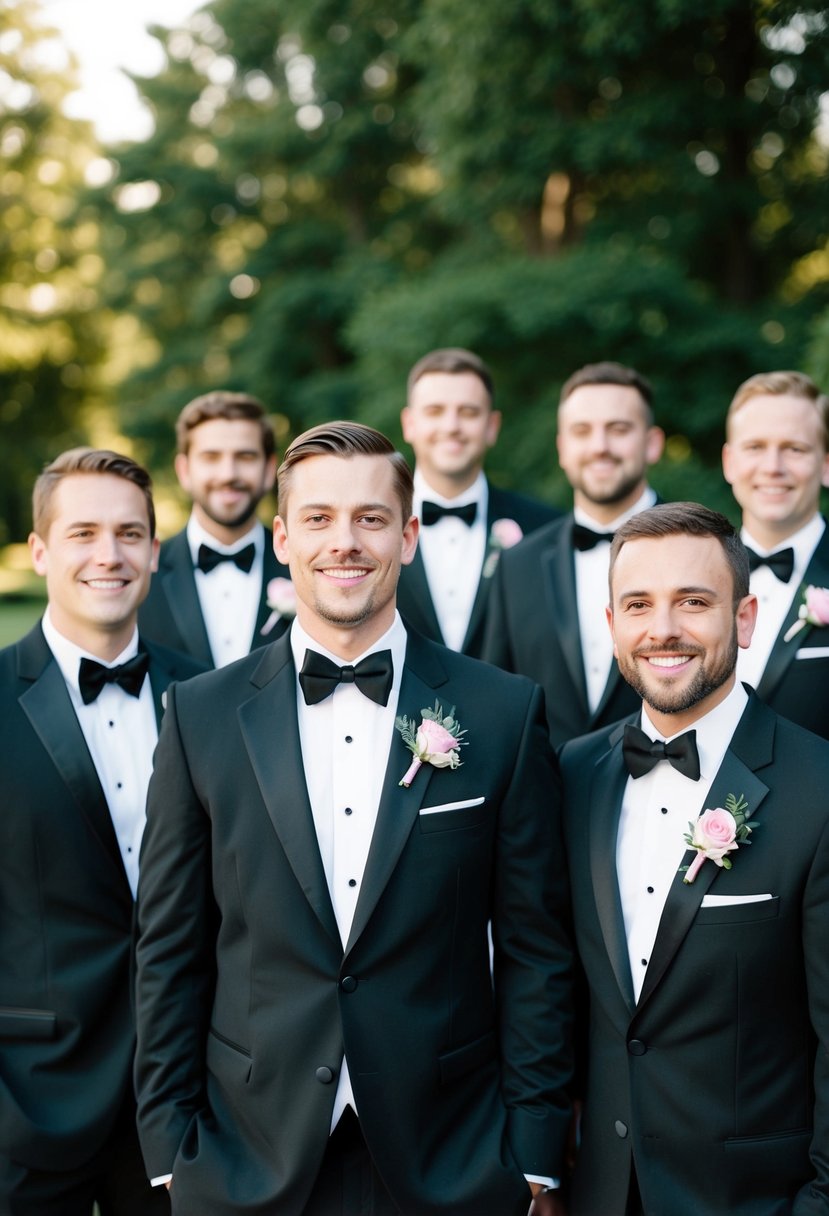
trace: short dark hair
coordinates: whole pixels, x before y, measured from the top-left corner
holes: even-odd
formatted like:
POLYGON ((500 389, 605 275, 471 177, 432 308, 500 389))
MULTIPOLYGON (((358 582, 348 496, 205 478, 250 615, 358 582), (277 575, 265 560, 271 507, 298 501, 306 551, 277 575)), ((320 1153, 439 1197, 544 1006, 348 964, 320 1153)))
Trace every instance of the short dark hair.
POLYGON ((33 491, 33 531, 45 541, 53 518, 54 495, 59 484, 66 477, 78 474, 86 475, 107 474, 122 478, 135 484, 142 492, 146 501, 151 537, 155 536, 156 522, 150 473, 129 457, 107 449, 94 449, 90 447, 78 447, 64 452, 47 465, 36 480, 33 491))
POLYGON ((259 425, 263 450, 267 460, 275 452, 275 439, 273 429, 263 404, 256 398, 247 394, 222 390, 215 390, 191 400, 182 410, 176 422, 177 451, 181 454, 188 454, 191 432, 204 423, 215 419, 253 421, 259 425))
POLYGON ((336 421, 317 425, 298 436, 289 446, 277 473, 277 490, 280 514, 286 502, 293 468, 306 458, 318 455, 333 455, 346 458, 356 455, 386 456, 393 469, 395 489, 401 505, 404 526, 412 515, 413 487, 413 474, 405 458, 382 433, 371 427, 352 421, 336 421))
POLYGON ((642 399, 648 426, 652 426, 654 422, 653 402, 654 396, 652 385, 645 377, 634 369, 613 361, 603 361, 583 366, 572 374, 565 382, 561 389, 559 397, 559 409, 577 388, 584 386, 609 384, 635 388, 642 399))
POLYGON ((732 572, 735 607, 749 592, 749 569, 748 554, 735 528, 725 516, 695 502, 677 502, 657 505, 637 513, 618 529, 611 544, 609 574, 612 601, 612 575, 619 552, 626 542, 641 539, 685 535, 716 538, 720 543, 732 572))
POLYGON ((802 372, 782 370, 756 374, 750 377, 739 386, 730 404, 726 418, 726 436, 732 417, 752 398, 763 395, 778 396, 790 396, 806 400, 815 405, 822 428, 824 450, 829 452, 829 396, 821 392, 818 386, 809 376, 802 372))
POLYGON ((459 374, 467 372, 475 375, 480 379, 487 391, 491 406, 494 399, 494 384, 491 371, 482 359, 472 352, 463 348, 439 348, 428 353, 420 358, 410 370, 407 381, 407 399, 414 386, 423 376, 432 373, 440 373, 459 374))

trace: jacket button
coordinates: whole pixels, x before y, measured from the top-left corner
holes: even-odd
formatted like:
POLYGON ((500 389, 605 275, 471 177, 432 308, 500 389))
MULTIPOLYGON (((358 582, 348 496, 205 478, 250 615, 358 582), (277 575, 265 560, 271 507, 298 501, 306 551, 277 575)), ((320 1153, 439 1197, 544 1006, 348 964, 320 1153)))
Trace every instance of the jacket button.
POLYGON ((318 1081, 323 1084, 330 1084, 334 1078, 334 1072, 329 1066, 320 1066, 315 1071, 315 1076, 318 1081))
POLYGON ((628 1134, 628 1127, 622 1121, 618 1120, 614 1122, 614 1128, 616 1133, 619 1138, 625 1138, 628 1134))
POLYGON ((636 1056, 643 1056, 648 1050, 646 1045, 642 1040, 635 1039, 628 1042, 627 1046, 629 1054, 636 1056))
POLYGON ((341 990, 346 993, 352 993, 358 988, 358 981, 354 976, 348 975, 341 980, 340 985, 341 990))

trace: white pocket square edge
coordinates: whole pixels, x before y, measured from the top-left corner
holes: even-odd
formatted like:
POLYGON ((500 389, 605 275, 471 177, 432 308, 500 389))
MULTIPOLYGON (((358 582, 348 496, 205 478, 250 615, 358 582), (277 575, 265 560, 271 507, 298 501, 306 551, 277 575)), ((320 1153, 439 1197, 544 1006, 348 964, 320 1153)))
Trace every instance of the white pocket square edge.
POLYGON ((485 795, 480 797, 437 805, 429 807, 424 807, 419 810, 419 815, 426 815, 444 812, 449 812, 469 808, 483 804, 486 800, 485 795))

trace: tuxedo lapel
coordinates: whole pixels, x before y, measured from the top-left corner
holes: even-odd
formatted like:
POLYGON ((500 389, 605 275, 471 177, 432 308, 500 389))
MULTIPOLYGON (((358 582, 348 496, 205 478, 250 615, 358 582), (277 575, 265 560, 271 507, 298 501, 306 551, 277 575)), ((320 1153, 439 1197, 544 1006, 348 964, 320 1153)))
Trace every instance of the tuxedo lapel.
POLYGON ((399 606, 402 614, 410 626, 428 637, 442 641, 442 634, 429 587, 420 547, 417 547, 413 560, 403 571, 399 590, 399 606))
POLYGON ((608 958, 621 992, 631 1012, 635 1005, 616 864, 616 844, 623 797, 628 775, 622 757, 621 745, 624 725, 620 724, 610 736, 608 751, 597 761, 589 794, 584 804, 591 809, 589 834, 590 866, 595 903, 608 958))
POLYGON ((265 538, 262 578, 262 585, 260 591, 259 605, 253 637, 251 641, 251 650, 274 641, 283 632, 287 630, 291 621, 281 617, 265 636, 261 631, 272 613, 267 602, 267 590, 269 582, 274 578, 281 577, 289 578, 289 570, 279 563, 274 555, 272 532, 263 526, 265 538))
POLYGON ((238 709, 240 725, 251 764, 273 827, 300 886, 326 932, 339 944, 340 938, 319 849, 304 772, 296 706, 296 676, 287 632, 266 651, 250 679, 257 692, 238 709))
MULTIPOLYGON (((488 498, 486 528, 486 538, 484 558, 465 636, 462 649, 464 653, 469 649, 476 634, 483 626, 489 592, 489 577, 484 577, 488 562, 495 550, 491 540, 493 522, 505 516, 502 498, 497 488, 488 483, 488 498)), ((494 566, 490 576, 494 571, 494 566)))
MULTIPOLYGON (((407 790, 399 784, 411 761, 411 754, 402 743, 399 732, 395 729, 389 753, 375 828, 346 950, 351 949, 366 926, 395 868, 417 817, 434 770, 431 765, 424 764, 407 790)), ((418 717, 422 708, 433 706, 435 699, 435 690, 446 682, 447 676, 439 660, 415 634, 408 635, 406 658, 398 703, 399 716, 418 717)), ((451 693, 446 707, 447 713, 451 705, 451 693)))
POLYGON ((191 555, 186 532, 182 531, 167 543, 162 564, 156 577, 160 580, 174 622, 190 653, 210 667, 215 666, 197 592, 191 555))
MULTIPOLYGON (((744 797, 748 805, 748 818, 755 814, 768 793, 768 787, 753 771, 771 762, 773 748, 774 716, 752 696, 713 782, 704 806, 700 806, 698 814, 707 808, 724 807, 727 796, 744 797)), ((705 861, 691 885, 684 882, 684 873, 680 871, 675 875, 663 911, 641 993, 638 1008, 646 1002, 658 985, 676 954, 693 922, 704 896, 722 869, 713 862, 705 861)), ((762 847, 762 835, 758 834, 751 843, 741 845, 735 854, 733 864, 739 866, 741 849, 762 847)), ((694 860, 697 851, 688 849, 682 862, 684 868, 694 860)))
POLYGON ((787 631, 797 620, 805 586, 811 585, 825 587, 829 586, 829 527, 826 528, 807 567, 802 583, 796 587, 790 606, 771 651, 757 690, 762 700, 769 700, 782 680, 801 646, 814 626, 806 622, 789 641, 784 641, 787 631))
POLYGON ((19 699, 21 707, 36 734, 55 765, 91 832, 120 876, 125 897, 129 897, 129 889, 116 835, 100 781, 71 701, 63 676, 48 647, 39 626, 20 642, 19 671, 23 679, 31 682, 19 699))
MULTIPOLYGON (((542 570, 548 595, 548 626, 551 634, 557 635, 567 670, 582 714, 588 717, 589 711, 582 651, 574 568, 573 529, 573 519, 570 515, 561 528, 556 545, 541 555, 542 570)), ((561 696, 571 695, 566 691, 562 690, 561 696)))

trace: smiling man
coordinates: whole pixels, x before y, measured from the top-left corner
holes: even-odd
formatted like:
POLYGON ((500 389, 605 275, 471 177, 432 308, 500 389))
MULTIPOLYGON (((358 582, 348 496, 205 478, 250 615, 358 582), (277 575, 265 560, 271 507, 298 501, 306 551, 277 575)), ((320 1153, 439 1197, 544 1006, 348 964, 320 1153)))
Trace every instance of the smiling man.
POLYGON ((284 618, 272 617, 267 588, 272 579, 288 575, 275 559, 269 532, 255 517, 260 502, 273 487, 276 469, 273 432, 261 402, 245 394, 218 390, 194 399, 182 410, 176 425, 178 451, 174 467, 181 486, 192 499, 192 512, 186 529, 162 543, 158 570, 139 618, 143 635, 191 654, 206 665, 220 667, 277 637, 290 623, 284 618))
POLYGON ((557 446, 559 462, 573 488, 574 512, 544 527, 503 556, 493 578, 483 658, 505 669, 529 676, 543 685, 552 742, 556 746, 577 735, 614 720, 633 709, 634 699, 615 667, 604 615, 610 545, 614 531, 633 515, 656 502, 656 493, 647 485, 647 469, 661 457, 665 434, 654 424, 652 386, 637 371, 612 361, 583 366, 566 381, 559 397, 557 446))
POLYGON ((680 503, 647 509, 620 528, 611 546, 609 623, 620 671, 641 699, 641 711, 629 720, 568 743, 560 754, 565 790, 565 830, 578 946, 590 993, 587 1081, 571 1209, 574 1216, 817 1215, 829 1212, 829 1164, 824 1150, 829 1132, 829 967, 825 945, 829 931, 829 744, 778 716, 735 679, 737 652, 750 644, 758 605, 748 586, 748 556, 728 519, 694 503, 680 503))
POLYGON ((501 489, 486 479, 483 469, 486 452, 497 442, 502 414, 493 408, 493 379, 488 367, 476 354, 458 347, 431 351, 416 362, 408 377, 407 404, 401 415, 404 438, 415 453, 414 510, 421 523, 420 542, 413 561, 400 572, 399 605, 405 621, 427 637, 478 658, 481 654, 491 578, 502 549, 560 515, 557 510, 523 495, 501 489))
POLYGON ((752 590, 759 602, 758 624, 750 650, 739 656, 738 673, 778 712, 829 739, 829 611, 807 612, 806 587, 829 589, 829 535, 819 510, 821 487, 829 484, 827 433, 829 426, 829 399, 804 373, 783 371, 755 375, 739 387, 728 412, 723 460, 724 473, 743 512, 742 537, 749 550, 752 590))
POLYGON ((150 476, 129 458, 107 451, 77 448, 58 457, 39 477, 34 490, 34 529, 29 541, 34 569, 46 579, 48 603, 42 622, 16 644, 1 652, 3 809, 0 824, 0 1210, 27 1216, 91 1216, 95 1202, 103 1216, 150 1216, 170 1209, 146 1184, 136 1133, 132 1073, 135 1034, 132 1007, 132 925, 145 802, 164 691, 172 679, 183 679, 203 669, 191 660, 140 640, 135 620, 157 559, 150 476))
POLYGON ((533 1190, 536 1216, 561 1213, 554 1181, 561 1171, 568 1114, 570 968, 564 871, 558 821, 558 785, 538 688, 407 632, 395 607, 397 579, 418 543, 410 470, 384 435, 354 422, 317 426, 293 442, 280 469, 275 548, 292 573, 299 607, 291 631, 270 647, 171 695, 149 799, 140 899, 138 1080, 141 1136, 149 1173, 157 1183, 170 1182, 173 1211, 188 1216, 231 1216, 253 1210, 291 1216, 526 1215, 533 1190), (401 719, 427 720, 440 717, 444 742, 459 738, 453 764, 446 749, 425 755, 426 733, 410 738, 423 763, 407 785, 402 784, 413 760, 401 719))

